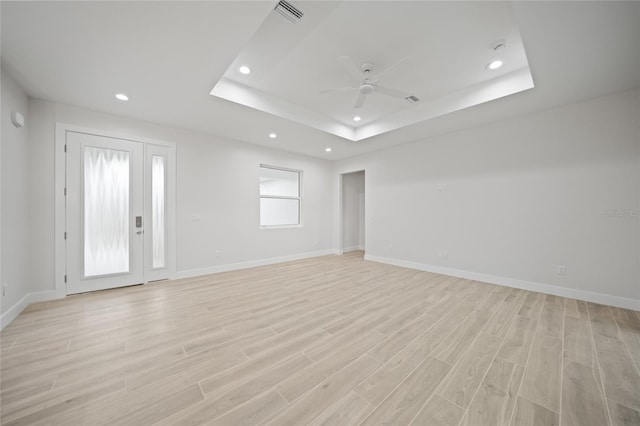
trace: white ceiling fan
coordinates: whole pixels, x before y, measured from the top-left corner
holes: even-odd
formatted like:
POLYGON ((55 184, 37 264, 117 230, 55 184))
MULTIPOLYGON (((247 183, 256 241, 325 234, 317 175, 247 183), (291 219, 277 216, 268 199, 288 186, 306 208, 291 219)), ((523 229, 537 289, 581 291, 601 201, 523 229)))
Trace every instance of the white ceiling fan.
POLYGON ((326 89, 321 91, 322 94, 327 93, 351 90, 358 90, 359 94, 354 106, 357 109, 362 108, 366 100, 367 96, 375 92, 388 96, 409 101, 413 103, 417 102, 418 98, 407 92, 383 86, 378 83, 380 77, 391 69, 396 67, 403 60, 388 68, 374 75, 373 73, 374 65, 370 62, 365 62, 359 67, 347 56, 341 56, 340 60, 348 72, 359 81, 358 85, 326 89))

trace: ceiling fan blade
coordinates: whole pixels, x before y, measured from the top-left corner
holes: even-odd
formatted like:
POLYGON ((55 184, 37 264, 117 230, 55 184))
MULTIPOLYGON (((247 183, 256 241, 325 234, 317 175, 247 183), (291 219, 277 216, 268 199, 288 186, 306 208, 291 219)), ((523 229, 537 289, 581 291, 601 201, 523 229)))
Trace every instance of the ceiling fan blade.
POLYGON ((366 95, 365 95, 361 93, 357 99, 355 104, 354 107, 356 109, 362 108, 366 99, 366 95))
POLYGON ((339 92, 357 89, 359 87, 353 86, 343 86, 345 87, 332 88, 324 89, 319 92, 321 94, 323 94, 335 92, 339 92))
POLYGON ((375 88, 375 92, 376 92, 392 97, 401 99, 405 99, 406 97, 410 96, 410 93, 395 89, 389 88, 384 86, 376 85, 375 88))
POLYGON ((345 68, 353 77, 359 81, 363 78, 363 74, 359 67, 357 65, 350 57, 346 56, 341 56, 339 57, 342 63, 345 68))

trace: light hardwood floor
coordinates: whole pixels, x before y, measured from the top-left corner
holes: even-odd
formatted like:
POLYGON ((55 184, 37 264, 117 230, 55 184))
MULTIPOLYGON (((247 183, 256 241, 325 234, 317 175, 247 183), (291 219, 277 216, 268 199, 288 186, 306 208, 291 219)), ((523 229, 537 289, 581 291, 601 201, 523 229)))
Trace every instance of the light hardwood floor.
POLYGON ((31 424, 65 425, 258 425, 564 425, 640 425, 640 313, 632 311, 364 261, 360 252, 342 256, 330 256, 170 282, 100 292, 31 305, 1 333, 1 417, 3 425, 31 424))

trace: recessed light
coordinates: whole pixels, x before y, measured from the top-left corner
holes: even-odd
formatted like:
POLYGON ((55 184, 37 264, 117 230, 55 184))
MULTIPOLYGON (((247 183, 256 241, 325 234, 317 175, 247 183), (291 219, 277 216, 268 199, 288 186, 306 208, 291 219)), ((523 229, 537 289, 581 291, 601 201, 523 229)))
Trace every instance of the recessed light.
POLYGON ((251 69, 247 66, 243 65, 244 66, 240 66, 239 69, 240 73, 247 75, 251 73, 251 69))
POLYGON ((354 121, 359 122, 361 119, 361 117, 359 116, 354 116, 353 119, 354 121))
POLYGON ((269 136, 269 138, 273 139, 277 138, 277 134, 275 133, 270 133, 269 136))
POLYGON ((487 69, 494 70, 500 68, 503 64, 504 63, 500 60, 495 60, 493 61, 487 65, 487 69))
POLYGON ((329 147, 328 147, 326 148, 325 149, 326 152, 330 152, 333 150, 329 147))
POLYGON ((124 101, 128 101, 129 99, 129 97, 125 94, 119 93, 114 96, 119 100, 124 101))

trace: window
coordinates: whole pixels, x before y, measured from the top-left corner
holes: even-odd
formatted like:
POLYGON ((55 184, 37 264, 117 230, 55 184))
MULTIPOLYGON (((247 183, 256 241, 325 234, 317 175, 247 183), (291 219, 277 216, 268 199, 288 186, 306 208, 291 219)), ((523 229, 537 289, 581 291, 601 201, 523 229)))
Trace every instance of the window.
POLYGON ((152 200, 151 204, 152 216, 152 268, 161 268, 165 267, 165 208, 165 157, 158 155, 152 155, 151 170, 151 184, 152 200))
POLYGON ((278 168, 264 165, 260 165, 259 181, 260 187, 260 226, 264 227, 279 226, 286 226, 299 225, 301 214, 300 179, 301 175, 300 171, 278 168))

